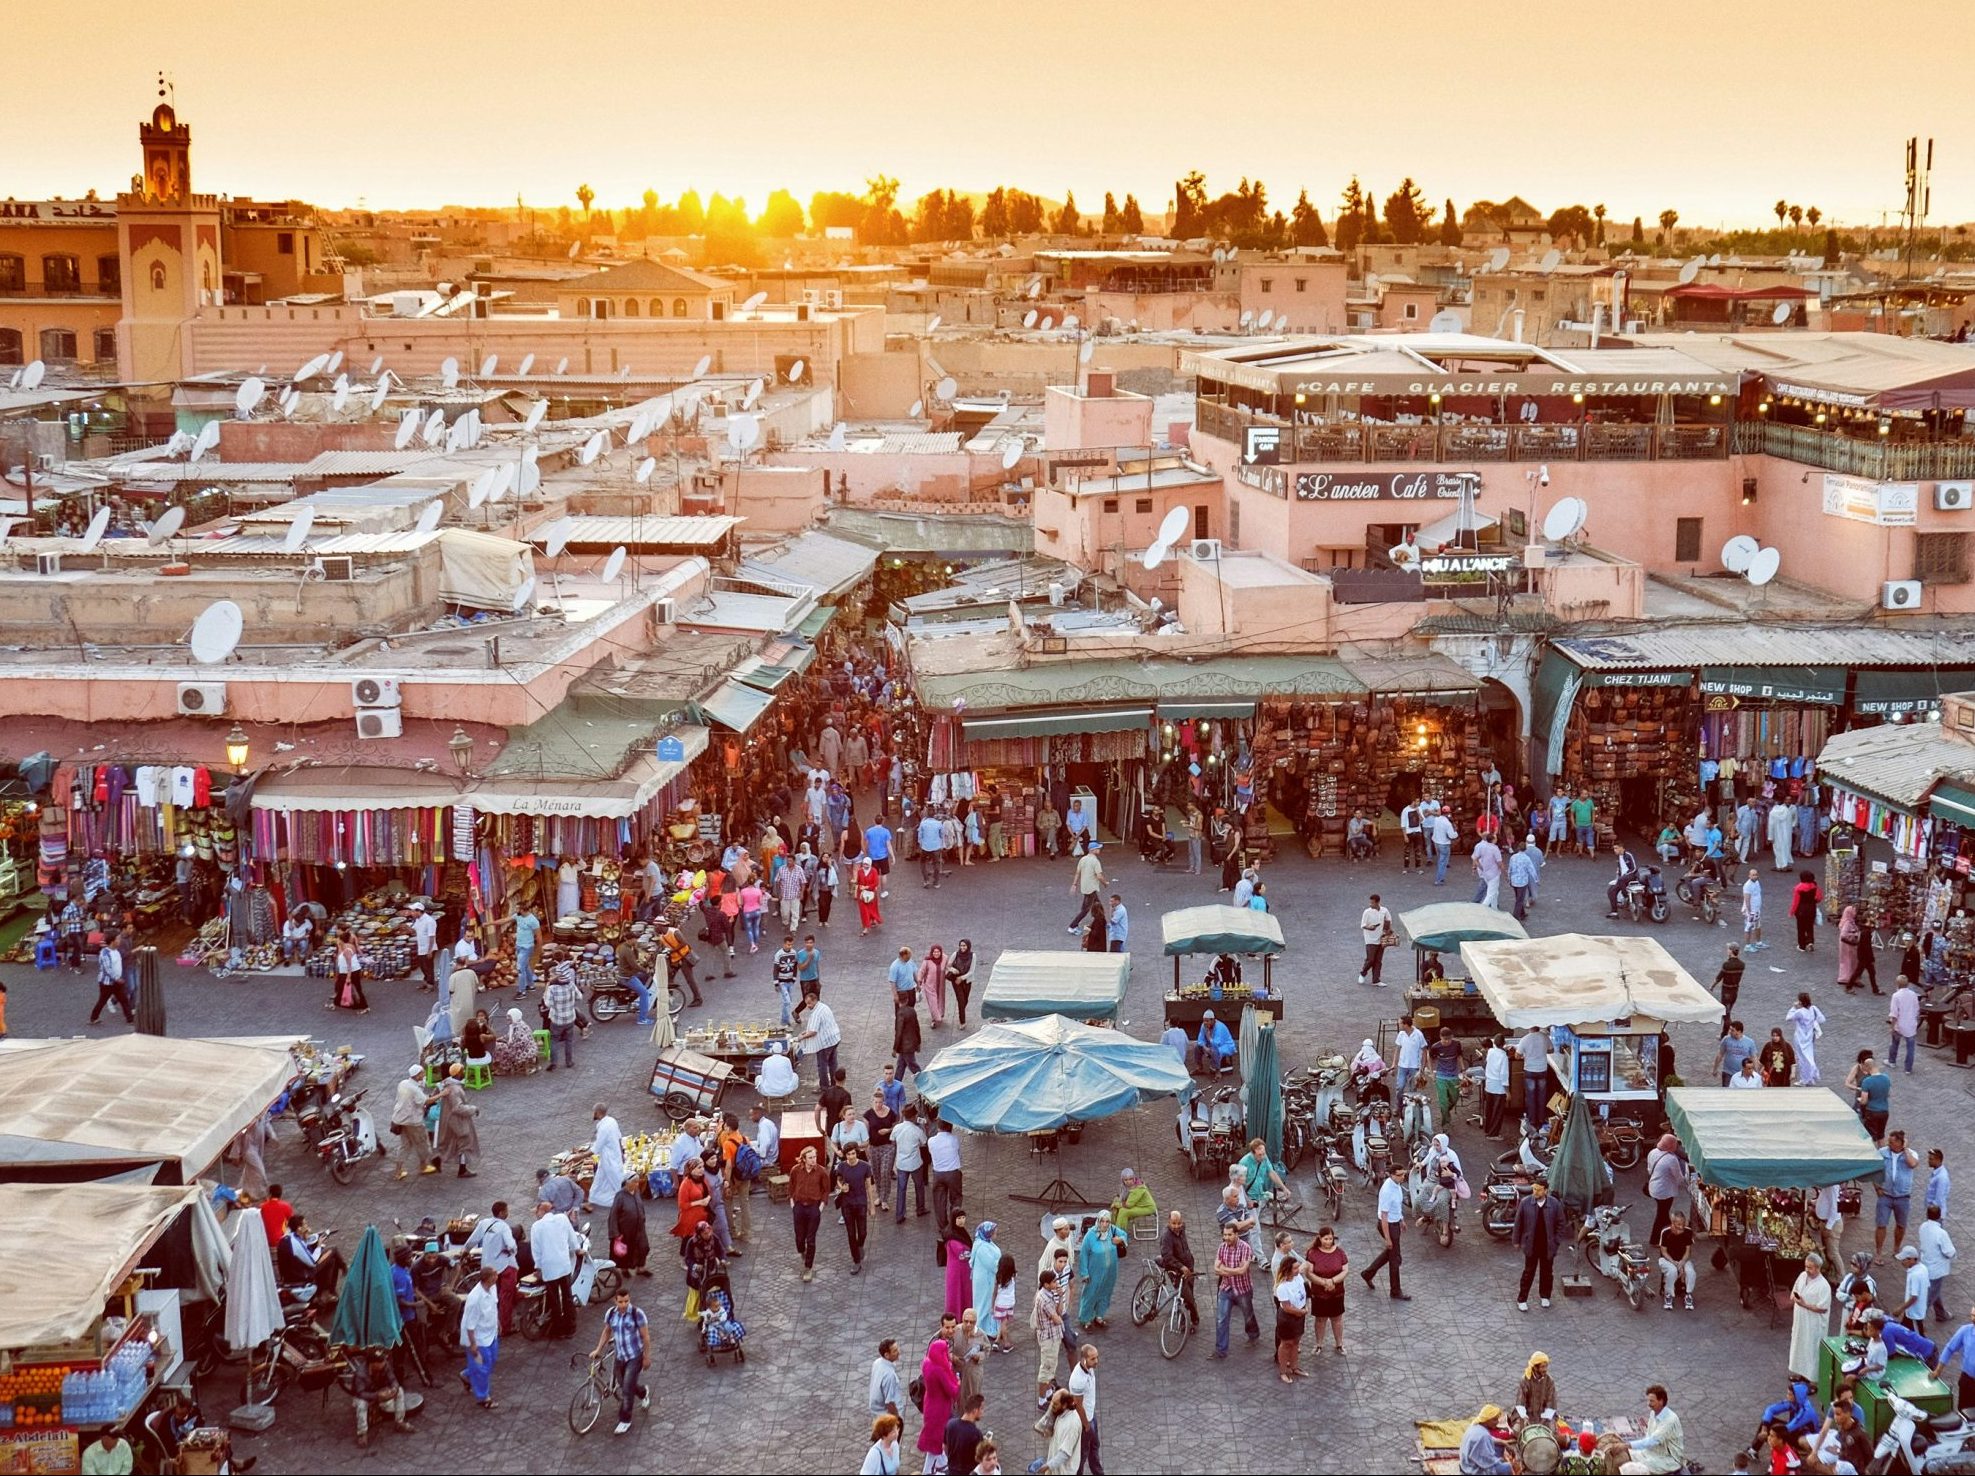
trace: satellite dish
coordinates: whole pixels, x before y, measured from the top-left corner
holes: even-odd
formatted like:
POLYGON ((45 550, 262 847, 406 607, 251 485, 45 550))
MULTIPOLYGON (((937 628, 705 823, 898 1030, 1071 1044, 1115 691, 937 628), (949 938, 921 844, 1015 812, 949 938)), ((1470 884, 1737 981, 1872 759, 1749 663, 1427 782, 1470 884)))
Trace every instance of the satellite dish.
POLYGON ((236 410, 241 419, 249 416, 265 396, 267 388, 265 382, 257 377, 250 376, 237 389, 235 399, 236 410))
POLYGON ((1486 264, 1489 272, 1500 272, 1508 263, 1511 257, 1511 253, 1508 247, 1503 246, 1493 249, 1486 264))
POLYGON ((517 375, 526 377, 530 372, 536 356, 532 352, 524 355, 517 368, 517 375))
POLYGON ((502 477, 499 483, 500 494, 504 496, 509 489, 516 489, 518 497, 525 498, 533 494, 540 488, 542 480, 538 465, 533 460, 522 462, 518 470, 511 467, 504 467, 502 477))
POLYGON ((455 387, 459 378, 459 365, 456 357, 448 356, 442 362, 440 369, 442 384, 448 389, 455 387))
POLYGON ((369 368, 369 374, 374 377, 380 374, 383 368, 383 357, 380 355, 374 357, 369 368))
POLYGON ((1682 285, 1691 284, 1698 274, 1702 264, 1701 259, 1697 258, 1684 263, 1678 275, 1678 282, 1682 285))
POLYGON ((44 361, 38 359, 28 364, 21 373, 20 386, 23 390, 32 390, 38 387, 45 378, 46 366, 44 361))
POLYGON ((1252 310, 1243 310, 1239 318, 1239 327, 1245 330, 1253 323, 1254 314, 1252 310))
POLYGON ((1757 586, 1765 586, 1775 578, 1780 568, 1781 556, 1778 549, 1771 547, 1760 548, 1750 560, 1746 575, 1750 583, 1757 586))
POLYGON ((627 557, 627 549, 620 545, 613 549, 607 558, 600 573, 605 583, 615 581, 621 573, 627 557))
POLYGON ((1062 326, 1066 329, 1074 329, 1078 326, 1080 321, 1078 315, 1074 313, 1069 313, 1065 318, 1062 326))
POLYGON ((1264 329, 1268 328, 1274 319, 1273 310, 1263 309, 1256 321, 1257 328, 1264 329))
POLYGON ((1148 571, 1155 570, 1163 563, 1169 552, 1168 547, 1163 543, 1156 543, 1148 547, 1142 557, 1142 566, 1148 571))
POLYGON ((111 515, 109 507, 105 506, 98 509, 91 520, 81 539, 79 551, 85 553, 92 552, 101 540, 109 524, 111 515))
POLYGON ((1012 470, 1023 458, 1027 451, 1023 443, 1019 438, 1010 440, 1005 444, 1001 457, 1001 464, 1004 470, 1012 470))
POLYGON ((444 507, 442 502, 434 499, 422 510, 416 524, 416 532, 427 533, 436 530, 444 515, 444 507))
POLYGON ((1720 253, 1714 253, 1708 259, 1708 265, 1713 266, 1717 266, 1721 265, 1723 258, 1720 253))
POLYGON ((764 387, 764 381, 758 377, 749 383, 745 392, 743 402, 744 408, 751 407, 759 399, 764 387))
POLYGON ((532 404, 523 422, 524 431, 533 432, 542 422, 548 409, 547 401, 537 401, 532 404))
POLYGON ((18 520, 13 517, 0 517, 0 544, 4 544, 13 527, 18 520))
POLYGON ((447 431, 443 411, 435 409, 424 426, 423 439, 428 446, 436 446, 447 431))
POLYGON ((148 530, 148 541, 154 546, 168 540, 179 531, 184 521, 185 511, 182 506, 172 506, 167 508, 148 530))
POLYGON ((1186 532, 1191 520, 1187 508, 1175 507, 1168 512, 1160 525, 1156 539, 1160 544, 1169 545, 1175 544, 1186 532))
POLYGON ((1772 313, 1772 322, 1779 326, 1786 324, 1791 316, 1791 309, 1788 303, 1778 302, 1772 313))
POLYGON ((941 315, 935 314, 929 320, 926 327, 925 332, 930 334, 938 329, 942 321, 941 315))
POLYGON ((208 606, 196 619, 191 631, 189 644, 193 658, 202 664, 213 665, 224 661, 234 652, 244 629, 244 617, 239 605, 230 600, 220 600, 208 606))
POLYGON ((581 247, 580 241, 571 244, 568 250, 567 255, 568 259, 574 260, 578 257, 581 247))
POLYGON ((477 509, 490 500, 499 472, 494 468, 488 468, 473 479, 468 488, 468 509, 477 509))
POLYGON ((635 413, 626 430, 626 441, 627 445, 647 438, 651 434, 650 412, 642 409, 635 413))
POLYGON ((369 409, 374 414, 380 410, 390 391, 390 384, 388 378, 380 378, 375 385, 369 399, 369 409))
POLYGON ((910 407, 908 413, 909 418, 917 419, 921 417, 923 410, 923 400, 915 400, 910 407))
POLYGON ((1094 356, 1095 344, 1094 340, 1086 339, 1079 347, 1079 361, 1088 364, 1094 356))
POLYGON ((620 380, 628 380, 632 374, 632 366, 627 363, 622 366, 618 376, 620 380))
POLYGON ((736 450, 744 453, 754 447, 761 440, 761 426, 757 417, 750 415, 738 415, 730 418, 728 425, 728 440, 736 450))
POLYGON ((1553 273, 1561 263, 1562 255, 1560 251, 1553 248, 1544 255, 1539 264, 1539 270, 1545 274, 1553 273))
POLYGON ((1733 573, 1742 574, 1747 572, 1760 547, 1756 539, 1747 535, 1738 535, 1728 540, 1722 547, 1720 558, 1724 568, 1733 573))
POLYGON ((1588 516, 1588 504, 1581 498, 1565 497, 1552 507, 1545 516, 1542 526, 1543 537, 1552 542, 1560 542, 1569 538, 1581 530, 1588 516))
POLYGON ((293 518, 283 539, 282 552, 291 554, 299 551, 303 546, 312 529, 315 514, 313 509, 305 507, 293 518))
POLYGON ((1222 264, 1225 260, 1225 253, 1222 248, 1216 247, 1212 253, 1212 260, 1217 265, 1222 264))
POLYGON ((1227 261, 1232 261, 1236 259, 1238 255, 1239 247, 1230 245, 1227 249, 1226 256, 1227 261))
POLYGON ((753 311, 761 307, 767 300, 768 295, 766 291, 757 291, 749 296, 742 304, 742 311, 753 311))
POLYGON ((220 424, 216 421, 209 421, 201 429, 194 441, 191 450, 191 459, 195 461, 218 445, 221 438, 220 424))
POLYGON ((518 613, 528 608, 533 598, 537 580, 531 575, 523 581, 517 590, 512 610, 518 613))
MULTIPOLYGON (((331 408, 333 412, 341 412, 347 405, 350 394, 348 380, 340 375, 332 393, 331 408)), ((286 401, 284 396, 284 407, 286 407, 286 401)))
POLYGON ((569 360, 568 356, 564 356, 559 359, 554 373, 558 376, 565 375, 569 364, 569 360))
POLYGON ((174 432, 162 449, 164 455, 169 456, 179 455, 189 451, 194 439, 185 432, 181 430, 174 432))
POLYGON ((801 382, 806 373, 806 361, 801 359, 795 359, 790 366, 787 373, 789 382, 793 385, 801 382))
POLYGON ((478 378, 488 378, 493 376, 498 362, 497 354, 490 353, 481 362, 478 378))
POLYGON ((1027 295, 1031 300, 1040 298, 1043 286, 1040 275, 1032 278, 1028 286, 1027 295))
POLYGON ((712 365, 712 355, 702 355, 695 366, 689 380, 696 381, 704 377, 712 365))
POLYGON ((348 375, 338 372, 332 386, 332 393, 339 391, 347 393, 350 383, 348 375))
POLYGON ((837 422, 833 426, 826 444, 828 450, 839 453, 845 449, 847 442, 847 433, 845 425, 841 422, 837 422))
POLYGON ((279 407, 284 418, 292 418, 301 405, 302 395, 300 391, 291 386, 283 392, 279 399, 279 407))
POLYGON ((292 377, 292 382, 298 383, 311 379, 324 372, 328 362, 328 355, 318 355, 304 362, 292 377))
POLYGON ((580 463, 585 466, 593 464, 604 451, 606 438, 604 431, 597 431, 592 434, 582 447, 579 457, 580 463))
POLYGON ((956 396, 958 388, 956 380, 951 376, 945 376, 935 385, 935 394, 938 399, 950 401, 956 396))
POLYGON ((640 484, 648 483, 655 471, 656 463, 655 458, 647 456, 638 465, 634 473, 634 481, 640 484))
POLYGON ((557 558, 565 551, 574 526, 571 519, 565 516, 552 523, 545 532, 544 543, 546 555, 550 558, 557 558))
POLYGON ((1441 310, 1433 315, 1429 323, 1429 331, 1442 334, 1458 333, 1462 327, 1459 315, 1451 310, 1441 310))
POLYGON ((394 438, 395 449, 404 450, 419 430, 421 419, 420 412, 414 408, 405 410, 394 438))
POLYGON ((1022 320, 1022 326, 1026 329, 1034 328, 1038 320, 1038 313, 1032 309, 1026 312, 1022 320))
POLYGON ((338 373, 344 362, 344 352, 340 349, 333 352, 326 361, 324 371, 332 375, 338 373))

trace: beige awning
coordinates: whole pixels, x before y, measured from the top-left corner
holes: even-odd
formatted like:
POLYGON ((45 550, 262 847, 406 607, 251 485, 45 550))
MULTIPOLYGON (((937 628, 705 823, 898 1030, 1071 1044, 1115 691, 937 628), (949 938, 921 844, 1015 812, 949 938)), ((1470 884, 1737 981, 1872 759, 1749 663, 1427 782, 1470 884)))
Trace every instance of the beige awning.
POLYGON ((1541 938, 1461 943, 1459 952, 1469 975, 1501 1024, 1515 1029, 1604 1024, 1640 1017, 1670 1023, 1715 1023, 1722 1017, 1722 1004, 1693 978, 1654 938, 1567 934, 1541 938))
POLYGON ((196 1186, 165 1188, 111 1184, 0 1184, 0 1222, 8 1231, 0 1240, 0 1349, 14 1350, 73 1341, 84 1336, 103 1313, 105 1301, 176 1218, 201 1193, 196 1186))
POLYGON ((518 773, 482 780, 460 798, 478 812, 502 815, 564 815, 603 819, 625 818, 636 814, 707 749, 710 734, 704 726, 684 725, 671 730, 664 736, 680 740, 682 757, 661 761, 654 752, 641 755, 621 775, 609 780, 573 780, 531 777, 518 773))

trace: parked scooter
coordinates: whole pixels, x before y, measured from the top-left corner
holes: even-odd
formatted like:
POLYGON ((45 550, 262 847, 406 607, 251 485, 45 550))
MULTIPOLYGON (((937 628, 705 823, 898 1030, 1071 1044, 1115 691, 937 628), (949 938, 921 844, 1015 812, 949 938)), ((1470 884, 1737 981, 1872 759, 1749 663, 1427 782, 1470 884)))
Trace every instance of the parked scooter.
POLYGON ((1626 1206, 1602 1205, 1593 1209, 1578 1232, 1578 1247, 1592 1267, 1616 1282, 1634 1310, 1641 1310, 1655 1273, 1652 1247, 1634 1242, 1624 1218, 1626 1206))
POLYGON ((1398 1135, 1411 1147, 1430 1141, 1436 1131, 1433 1119, 1434 1099, 1431 1091, 1415 1086, 1402 1095, 1397 1128, 1398 1135))
MULTIPOLYGON (((623 1273, 607 1256, 599 1256, 590 1251, 590 1225, 587 1221, 576 1230, 585 1248, 578 1258, 569 1293, 572 1306, 580 1308, 593 1302, 608 1300, 623 1282, 623 1273)), ((519 1299, 515 1319, 516 1328, 526 1340, 539 1341, 550 1332, 546 1289, 538 1273, 531 1273, 520 1280, 517 1290, 519 1299)))
POLYGON ((1352 1157, 1366 1187, 1376 1190, 1390 1171, 1392 1156, 1390 1142, 1386 1132, 1388 1115, 1376 1111, 1380 1104, 1375 1101, 1371 1109, 1359 1115, 1352 1127, 1352 1157))
POLYGON ((1648 916, 1656 923, 1665 923, 1669 914, 1665 884, 1659 866, 1644 865, 1632 875, 1620 894, 1621 903, 1635 924, 1648 916))
POLYGON ((1877 1444, 1866 1470, 1875 1473, 1897 1472, 1909 1476, 1967 1468, 1969 1452, 1975 1451, 1975 1423, 1956 1410, 1933 1416, 1888 1389, 1885 1396, 1894 1416, 1877 1444))
POLYGON ((1315 1086, 1312 1113, 1313 1128, 1319 1133, 1346 1128, 1350 1109, 1345 1100, 1346 1060, 1339 1055, 1320 1059, 1310 1073, 1315 1086))
POLYGON ((323 1107, 320 1134, 316 1142, 316 1151, 333 1179, 340 1185, 350 1182, 355 1165, 381 1154, 370 1113, 359 1105, 366 1091, 360 1090, 349 1095, 334 1094, 323 1107))

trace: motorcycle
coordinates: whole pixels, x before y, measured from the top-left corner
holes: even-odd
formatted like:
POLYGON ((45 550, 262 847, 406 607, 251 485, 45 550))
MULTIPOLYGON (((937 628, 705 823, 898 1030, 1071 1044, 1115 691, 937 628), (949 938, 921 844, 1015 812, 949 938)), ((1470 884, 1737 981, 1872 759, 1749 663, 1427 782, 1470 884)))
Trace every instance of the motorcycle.
POLYGON ((1649 916, 1654 923, 1664 923, 1669 915, 1665 884, 1659 866, 1646 865, 1633 873, 1619 892, 1620 905, 1629 913, 1631 921, 1636 923, 1649 916))
MULTIPOLYGON (((1866 1471, 1874 1473, 1900 1472, 1904 1476, 1923 1476, 1924 1472, 1949 1469, 1949 1458, 1965 1456, 1975 1445, 1975 1424, 1958 1412, 1931 1415, 1889 1390, 1884 1393, 1894 1417, 1876 1445, 1866 1471)), ((1956 1468, 1964 1463, 1955 1461, 1956 1468)))
POLYGON ((1655 1274, 1653 1251, 1650 1247, 1633 1241, 1624 1217, 1626 1206, 1601 1205, 1592 1210, 1578 1231, 1577 1245, 1589 1265, 1614 1281, 1635 1311, 1641 1310, 1655 1274))
POLYGON ((1548 1125, 1533 1130, 1525 1119, 1520 1125, 1519 1139, 1516 1147, 1497 1156, 1491 1168, 1490 1179, 1547 1176, 1552 1152, 1548 1125))
POLYGON ((1494 1239, 1506 1240, 1512 1237, 1517 1213, 1522 1200, 1530 1194, 1533 1180, 1525 1175, 1511 1178, 1491 1178, 1485 1186, 1482 1219, 1484 1231, 1494 1239))
POLYGON ((1319 1061, 1307 1074, 1315 1085, 1311 1120, 1317 1132, 1332 1131, 1344 1126, 1350 1110, 1345 1100, 1346 1063, 1344 1057, 1328 1057, 1319 1061))
POLYGON ((1390 1144, 1385 1131, 1387 1117, 1369 1111, 1360 1115, 1352 1127, 1352 1157, 1366 1187, 1376 1190, 1390 1171, 1392 1160, 1390 1144))
POLYGON ((1596 1118, 1596 1128, 1600 1150, 1611 1170, 1628 1171, 1638 1165, 1643 1154, 1645 1133, 1643 1124, 1636 1116, 1609 1115, 1596 1118))
MULTIPOLYGON (((641 1007, 637 994, 622 979, 592 986, 590 993, 591 1012, 599 1023, 606 1023, 621 1016, 636 1017, 641 1007)), ((668 987, 667 1012, 676 1020, 687 1005, 687 991, 677 984, 668 987)))
POLYGON ((1435 1135, 1433 1119, 1434 1098, 1430 1091, 1414 1086, 1402 1096, 1398 1129, 1399 1135, 1407 1144, 1417 1144, 1428 1141, 1435 1135))
POLYGON ((1434 1222, 1440 1246, 1450 1247, 1458 1231, 1457 1216, 1459 1176, 1449 1164, 1444 1163, 1436 1170, 1429 1170, 1430 1144, 1422 1143, 1412 1156, 1412 1172, 1409 1178, 1410 1209, 1414 1215, 1434 1222))
MULTIPOLYGON (((570 1301, 575 1308, 597 1301, 609 1301, 623 1281, 623 1273, 607 1256, 599 1256, 588 1250, 591 1225, 587 1222, 576 1228, 585 1249, 579 1254, 569 1291, 570 1301)), ((515 1316, 516 1329, 529 1341, 538 1341, 548 1336, 550 1329, 546 1288, 538 1273, 532 1272, 520 1279, 517 1291, 519 1299, 515 1316)))
POLYGON ((333 1180, 339 1184, 349 1184, 355 1164, 381 1155, 370 1113, 359 1105, 366 1091, 360 1090, 345 1098, 341 1093, 333 1094, 323 1108, 316 1150, 333 1180))
POLYGON ((1181 1147, 1192 1157, 1195 1175, 1223 1179, 1227 1169, 1246 1151, 1242 1132, 1245 1119, 1236 1088, 1224 1087, 1208 1093, 1197 1094, 1191 1101, 1185 1129, 1188 1138, 1181 1147))
POLYGON ((1696 871, 1687 873, 1678 879, 1675 885, 1675 895, 1699 916, 1704 924, 1711 926, 1718 924, 1721 913, 1719 899, 1724 886, 1719 879, 1705 872, 1696 871))

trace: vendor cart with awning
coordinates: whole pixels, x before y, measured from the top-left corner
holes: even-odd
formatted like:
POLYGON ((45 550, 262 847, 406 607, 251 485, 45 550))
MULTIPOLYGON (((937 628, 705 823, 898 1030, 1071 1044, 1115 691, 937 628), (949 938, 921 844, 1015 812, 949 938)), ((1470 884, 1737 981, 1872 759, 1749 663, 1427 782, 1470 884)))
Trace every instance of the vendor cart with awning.
POLYGON ((1115 1023, 1131 976, 1129 954, 1062 950, 1005 950, 995 959, 980 1004, 980 1017, 986 1021, 1027 1020, 1055 1014, 1090 1023, 1115 1023))
POLYGON ((1173 983, 1164 1000, 1165 1023, 1196 1031, 1204 1012, 1227 1000, 1238 1014, 1241 1005, 1252 1004, 1282 1018, 1285 1000, 1273 981, 1273 958, 1286 948, 1280 923, 1273 914, 1215 903, 1170 911, 1161 916, 1162 952, 1173 959, 1173 983), (1183 958, 1208 955, 1216 961, 1198 980, 1183 979, 1183 958), (1262 979, 1258 982, 1242 977, 1241 960, 1261 959, 1262 979))

